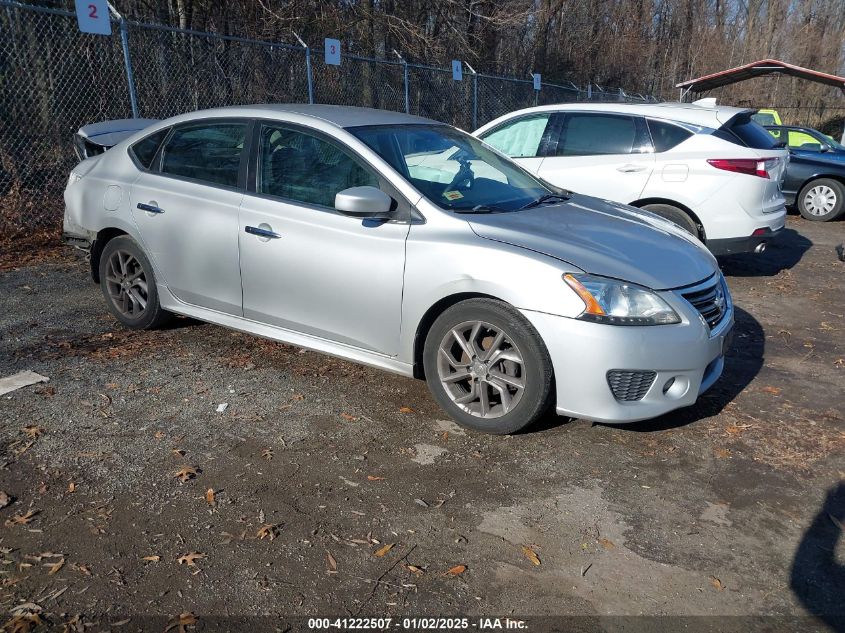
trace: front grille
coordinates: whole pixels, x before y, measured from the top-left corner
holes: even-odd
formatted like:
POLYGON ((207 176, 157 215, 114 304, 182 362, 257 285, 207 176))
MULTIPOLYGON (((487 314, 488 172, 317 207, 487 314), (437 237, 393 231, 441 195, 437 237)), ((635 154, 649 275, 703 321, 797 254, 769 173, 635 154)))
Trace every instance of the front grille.
POLYGON ((716 277, 714 281, 705 287, 696 289, 690 292, 682 293, 682 295, 701 315, 712 330, 723 318, 727 310, 727 301, 720 278, 716 277))
POLYGON ((646 394, 656 378, 656 372, 645 370, 612 370, 607 372, 607 380, 614 397, 619 401, 631 402, 641 400, 646 394))

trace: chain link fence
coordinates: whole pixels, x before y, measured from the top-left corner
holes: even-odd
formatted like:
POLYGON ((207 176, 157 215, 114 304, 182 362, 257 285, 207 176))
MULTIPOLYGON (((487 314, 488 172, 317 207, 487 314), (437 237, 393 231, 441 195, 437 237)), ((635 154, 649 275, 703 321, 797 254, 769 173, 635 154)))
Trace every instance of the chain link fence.
POLYGON ((277 102, 308 102, 363 106, 415 113, 471 130, 502 114, 532 105, 587 100, 651 101, 655 99, 594 86, 580 88, 572 84, 545 83, 535 91, 532 80, 476 73, 465 64, 462 81, 453 81, 452 70, 407 62, 403 59, 383 60, 343 54, 340 66, 326 65, 323 55, 305 47, 126 21, 114 14, 110 37, 80 33, 74 12, 0 0, 0 142, 0 241, 23 235, 57 230, 63 213, 62 195, 67 177, 75 162, 71 138, 80 126, 99 121, 134 117, 163 118, 193 110, 226 105, 277 102))

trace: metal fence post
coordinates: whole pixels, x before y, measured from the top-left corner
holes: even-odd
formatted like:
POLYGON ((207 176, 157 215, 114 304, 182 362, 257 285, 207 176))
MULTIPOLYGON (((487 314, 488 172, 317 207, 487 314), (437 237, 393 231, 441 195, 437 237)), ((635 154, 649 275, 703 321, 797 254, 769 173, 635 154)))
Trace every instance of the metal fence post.
POLYGON ((462 62, 468 67, 473 77, 473 84, 472 88, 473 92, 472 119, 472 128, 473 130, 477 129, 478 96, 477 87, 478 87, 477 80, 477 73, 474 69, 467 61, 462 62))
POLYGON ((399 52, 393 49, 393 53, 398 57, 403 66, 404 93, 405 109, 406 114, 410 113, 409 84, 409 80, 408 63, 399 52))
POLYGON ((132 118, 139 118, 136 90, 134 80, 134 75, 130 55, 128 37, 128 28, 127 23, 123 16, 109 3, 108 8, 113 15, 118 18, 122 49, 123 54, 130 101, 130 105, 132 113, 132 118))
POLYGON ((293 34, 305 51, 306 71, 308 98, 309 105, 314 103, 313 84, 313 80, 311 58, 311 49, 300 37, 295 31, 293 34))

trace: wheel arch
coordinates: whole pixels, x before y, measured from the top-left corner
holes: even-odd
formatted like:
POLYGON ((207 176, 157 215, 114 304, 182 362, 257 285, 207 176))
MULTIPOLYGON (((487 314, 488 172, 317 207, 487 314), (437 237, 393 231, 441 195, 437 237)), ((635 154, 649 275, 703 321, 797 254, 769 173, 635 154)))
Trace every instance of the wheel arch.
POLYGON ((443 297, 436 302, 424 313, 417 326, 413 342, 413 377, 419 379, 425 379, 425 375, 423 363, 423 352, 427 335, 437 318, 447 309, 465 300, 477 298, 483 298, 498 301, 510 305, 507 301, 493 295, 477 292, 460 292, 443 297))
POLYGON ((92 280, 96 283, 100 284, 99 268, 100 264, 100 260, 103 250, 109 241, 122 235, 130 235, 125 230, 115 227, 106 227, 97 232, 96 237, 92 244, 90 252, 90 268, 92 280))
POLYGON ((643 207, 650 204, 663 204, 672 206, 677 208, 684 212, 694 220, 699 232, 699 239, 706 243, 706 231, 703 224, 697 214, 690 208, 686 205, 674 200, 668 198, 654 197, 648 197, 631 202, 630 205, 639 208, 643 207))

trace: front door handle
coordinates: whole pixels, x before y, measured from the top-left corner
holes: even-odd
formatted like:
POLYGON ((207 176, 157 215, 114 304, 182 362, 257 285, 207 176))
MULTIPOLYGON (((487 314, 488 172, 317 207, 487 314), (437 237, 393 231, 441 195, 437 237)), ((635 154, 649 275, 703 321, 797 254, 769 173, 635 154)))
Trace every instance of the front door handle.
POLYGON ((270 239, 278 239, 282 236, 268 228, 256 227, 250 226, 246 226, 244 230, 247 233, 260 237, 270 239))
POLYGON ((157 206, 152 204, 138 203, 137 208, 148 213, 159 214, 164 213, 164 210, 157 206))
POLYGON ((630 164, 626 164, 619 167, 617 167, 617 171, 624 173, 630 173, 644 171, 647 167, 643 165, 630 164))

